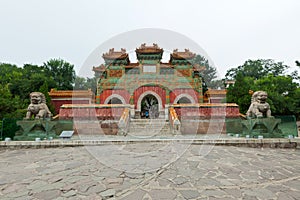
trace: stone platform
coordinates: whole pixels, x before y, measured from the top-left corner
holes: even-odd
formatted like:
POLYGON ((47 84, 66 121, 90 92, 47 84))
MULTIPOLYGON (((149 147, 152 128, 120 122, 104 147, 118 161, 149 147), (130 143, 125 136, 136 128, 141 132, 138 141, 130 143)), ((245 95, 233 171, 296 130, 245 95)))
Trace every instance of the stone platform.
POLYGON ((167 143, 175 143, 188 144, 209 145, 230 146, 251 147, 260 148, 264 147, 277 148, 300 148, 300 138, 266 138, 262 139, 248 138, 239 138, 227 136, 228 135, 208 135, 204 136, 181 135, 153 137, 137 136, 90 136, 92 135, 75 136, 71 139, 58 139, 54 140, 34 141, 0 141, 0 148, 42 148, 65 147, 88 146, 94 146, 114 144, 124 145, 128 144, 167 143))
MULTIPOLYGON (((119 146, 118 141, 112 141, 108 137, 107 141, 102 141, 102 145, 95 145, 93 140, 87 141, 72 140, 68 141, 45 141, 31 144, 37 146, 46 146, 46 144, 58 144, 62 146, 74 145, 75 147, 39 149, 32 148, 28 149, 8 149, 0 148, 0 171, 1 175, 0 182, 0 195, 3 200, 40 199, 47 200, 58 199, 108 199, 137 200, 141 199, 166 200, 181 200, 190 199, 225 200, 246 199, 261 200, 270 199, 279 200, 300 199, 300 153, 299 149, 263 148, 245 148, 230 146, 202 145, 195 143, 186 143, 182 140, 171 143, 164 140, 149 142, 122 141, 119 146), (91 145, 83 147, 83 143, 91 145)), ((14 142, 6 143, 1 142, 1 145, 27 145, 31 143, 14 142)), ((286 143, 300 141, 298 140, 279 139, 286 143)), ((207 144, 212 144, 211 139, 203 140, 207 144)), ((267 142, 272 140, 264 139, 256 142, 267 142)), ((234 142, 243 141, 240 139, 230 139, 234 142)))

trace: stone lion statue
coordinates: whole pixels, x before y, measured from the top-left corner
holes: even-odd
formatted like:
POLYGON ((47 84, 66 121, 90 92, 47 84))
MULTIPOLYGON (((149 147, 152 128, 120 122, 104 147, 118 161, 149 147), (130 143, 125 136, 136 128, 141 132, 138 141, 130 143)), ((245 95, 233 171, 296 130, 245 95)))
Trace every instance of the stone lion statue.
POLYGON ((52 115, 46 104, 46 100, 44 94, 40 92, 33 92, 31 93, 30 94, 30 100, 31 102, 27 109, 26 118, 24 119, 31 119, 33 115, 35 119, 39 119, 50 118, 52 117, 52 115))
POLYGON ((266 92, 264 91, 257 91, 253 93, 252 97, 251 104, 246 114, 248 118, 256 118, 271 117, 271 113, 270 106, 266 101, 268 96, 266 92))

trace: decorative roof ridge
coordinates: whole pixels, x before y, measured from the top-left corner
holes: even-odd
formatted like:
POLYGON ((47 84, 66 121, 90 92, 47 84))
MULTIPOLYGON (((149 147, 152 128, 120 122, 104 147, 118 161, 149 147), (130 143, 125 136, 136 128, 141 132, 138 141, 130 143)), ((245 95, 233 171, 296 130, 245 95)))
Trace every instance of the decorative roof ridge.
POLYGON ((204 93, 209 94, 226 94, 227 92, 227 90, 225 89, 210 89, 210 88, 204 93))
POLYGON ((174 52, 170 54, 171 56, 171 58, 180 59, 191 59, 195 57, 196 55, 196 54, 192 52, 188 49, 186 49, 183 51, 178 51, 178 49, 174 49, 173 51, 174 52))
POLYGON ((159 47, 156 43, 152 43, 154 44, 151 46, 146 46, 146 43, 144 43, 138 48, 136 48, 136 52, 139 53, 162 53, 163 51, 163 49, 159 47))
POLYGON ((51 97, 58 96, 92 96, 94 95, 91 89, 85 90, 61 90, 51 89, 48 93, 51 97))
POLYGON ((121 48, 121 51, 115 51, 114 48, 110 48, 112 49, 109 49, 109 51, 105 53, 103 53, 102 57, 105 59, 123 59, 128 58, 128 53, 126 53, 126 49, 125 48, 121 48))

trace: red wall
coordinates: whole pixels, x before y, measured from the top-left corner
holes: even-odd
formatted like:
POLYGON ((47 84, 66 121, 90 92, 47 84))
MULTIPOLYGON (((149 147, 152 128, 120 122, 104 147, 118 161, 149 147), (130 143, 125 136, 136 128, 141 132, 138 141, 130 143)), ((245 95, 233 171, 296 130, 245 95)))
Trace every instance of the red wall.
POLYGON ((192 107, 193 106, 187 107, 179 107, 181 106, 174 107, 175 111, 179 118, 186 117, 184 118, 193 117, 202 117, 206 118, 217 117, 235 118, 239 117, 239 107, 237 106, 225 104, 213 105, 215 106, 210 105, 200 104, 201 105, 200 107, 196 106, 192 107))
POLYGON ((125 90, 104 90, 100 95, 100 104, 104 104, 105 100, 110 96, 113 94, 117 94, 121 96, 125 99, 127 105, 128 103, 129 105, 130 96, 129 92, 125 90))
POLYGON ((69 99, 71 100, 66 100, 52 99, 51 101, 55 108, 56 115, 57 114, 58 114, 60 110, 60 107, 64 104, 89 104, 89 100, 75 100, 69 99))
POLYGON ((195 103, 199 103, 198 98, 198 94, 199 96, 198 92, 197 92, 192 89, 174 89, 174 90, 170 92, 170 102, 172 105, 174 101, 178 95, 183 94, 188 94, 194 98, 195 102, 195 103))
POLYGON ((97 107, 97 105, 91 103, 91 107, 87 107, 87 106, 83 104, 81 106, 77 104, 75 107, 69 106, 71 107, 61 107, 60 109, 60 113, 59 118, 62 119, 94 119, 105 120, 110 119, 119 120, 119 119, 124 111, 125 107, 97 107))

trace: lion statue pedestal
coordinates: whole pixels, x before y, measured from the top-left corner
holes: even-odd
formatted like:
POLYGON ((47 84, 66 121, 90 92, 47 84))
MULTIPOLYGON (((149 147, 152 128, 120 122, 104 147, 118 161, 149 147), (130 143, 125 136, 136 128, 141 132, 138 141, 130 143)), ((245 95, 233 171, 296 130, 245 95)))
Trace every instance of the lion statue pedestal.
POLYGON ((264 91, 258 91, 253 93, 252 97, 252 101, 250 106, 247 112, 247 120, 243 121, 242 120, 243 131, 243 135, 248 135, 253 138, 253 137, 257 137, 261 135, 267 138, 284 137, 281 130, 278 127, 281 122, 281 120, 280 119, 276 119, 272 116, 271 115, 270 105, 266 102, 267 98, 267 93, 264 91))
POLYGON ((26 115, 27 116, 23 119, 25 120, 17 121, 17 125, 21 126, 20 127, 20 130, 16 132, 14 139, 15 140, 35 140, 35 138, 45 139, 54 138, 58 136, 55 134, 54 128, 57 123, 58 122, 51 121, 51 119, 52 115, 47 106, 44 94, 39 92, 32 92, 30 95, 30 99, 31 103, 28 107, 26 115))

